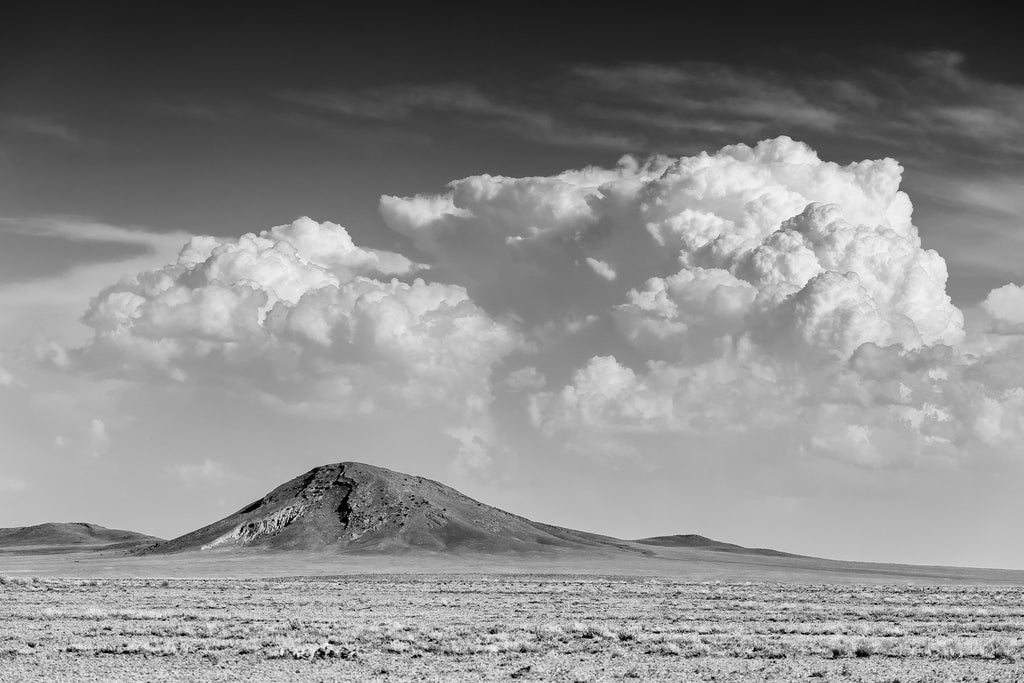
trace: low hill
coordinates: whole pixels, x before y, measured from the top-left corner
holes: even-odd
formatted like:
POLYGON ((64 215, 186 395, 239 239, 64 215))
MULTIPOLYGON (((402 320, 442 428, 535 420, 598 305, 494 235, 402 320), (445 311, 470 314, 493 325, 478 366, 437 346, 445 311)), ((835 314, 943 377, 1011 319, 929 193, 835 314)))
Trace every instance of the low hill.
POLYGON ((539 523, 484 504, 438 482, 356 462, 320 466, 289 481, 224 519, 169 541, 89 524, 52 524, 0 530, 0 555, 4 571, 67 576, 321 576, 392 573, 441 574, 455 573, 565 575, 575 574, 676 577, 692 581, 726 580, 819 583, 1022 584, 1022 571, 884 564, 828 560, 727 543, 693 534, 652 537, 629 541, 539 523))
POLYGON ((678 548, 699 548, 721 552, 782 557, 799 557, 799 556, 775 550, 762 548, 750 548, 734 544, 719 541, 695 534, 680 534, 675 535, 651 537, 638 539, 633 542, 643 545, 678 548))
POLYGON ((556 548, 622 551, 644 556, 652 552, 618 539, 538 523, 484 504, 438 482, 356 462, 346 462, 318 467, 281 485, 267 495, 226 518, 175 539, 143 549, 147 554, 246 547, 268 549, 301 550, 335 549, 372 553, 399 553, 411 550, 456 551, 493 553, 541 551, 556 548))
POLYGON ((59 523, 53 522, 33 526, 6 528, 0 528, 0 552, 70 552, 91 549, 129 548, 141 544, 158 542, 162 539, 135 532, 108 528, 98 525, 80 522, 72 523, 59 523))

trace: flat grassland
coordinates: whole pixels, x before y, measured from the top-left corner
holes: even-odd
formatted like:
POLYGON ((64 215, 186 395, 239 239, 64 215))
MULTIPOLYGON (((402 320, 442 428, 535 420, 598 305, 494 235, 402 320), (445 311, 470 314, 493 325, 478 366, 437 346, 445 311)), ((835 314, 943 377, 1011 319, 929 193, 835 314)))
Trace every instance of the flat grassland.
POLYGON ((0 681, 163 680, 173 681, 284 680, 307 681, 499 680, 854 681, 1024 681, 1024 587, 1009 585, 947 586, 693 581, 650 577, 505 574, 375 574, 300 578, 130 578, 84 579, 16 576, 0 579, 0 681))

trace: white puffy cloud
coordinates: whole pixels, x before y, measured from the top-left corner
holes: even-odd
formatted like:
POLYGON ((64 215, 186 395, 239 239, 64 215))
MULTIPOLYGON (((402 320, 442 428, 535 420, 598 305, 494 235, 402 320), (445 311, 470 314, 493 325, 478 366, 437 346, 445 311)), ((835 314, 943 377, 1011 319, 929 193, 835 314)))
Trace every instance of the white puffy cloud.
POLYGON ((799 379, 784 377, 768 363, 745 356, 747 352, 741 350, 706 362, 685 364, 653 360, 646 363, 641 372, 637 372, 610 356, 593 357, 573 375, 571 382, 558 392, 543 392, 531 396, 530 411, 532 422, 548 435, 580 429, 606 434, 679 433, 720 433, 746 430, 752 415, 762 427, 780 424, 789 418, 789 405, 777 400, 780 395, 797 396, 802 387, 799 379))
MULTIPOLYGON (((641 454, 645 438, 769 434, 796 454, 837 459, 867 467, 955 461, 970 452, 1012 451, 1023 430, 1024 351, 1012 341, 964 343, 964 318, 946 293, 947 270, 942 256, 922 246, 896 160, 885 159, 840 165, 822 160, 805 144, 782 137, 683 158, 622 159, 614 169, 587 168, 546 177, 475 176, 451 182, 445 194, 381 198, 383 220, 430 258, 429 268, 401 255, 359 248, 341 226, 304 219, 232 240, 193 237, 174 262, 110 286, 93 301, 84 319, 95 333, 89 343, 72 354, 72 363, 218 384, 297 414, 367 415, 384 408, 442 406, 460 418, 439 426, 457 445, 461 470, 477 470, 504 452, 505 418, 491 401, 493 369, 515 367, 500 381, 502 409, 526 403, 530 421, 544 438, 609 454, 641 454)), ((1013 285, 994 291, 982 306, 994 332, 1024 332, 1024 295, 1013 285)))
POLYGON ((661 299, 660 309, 650 311, 656 321, 672 323, 679 313, 693 326, 695 315, 702 317, 702 328, 760 331, 760 339, 782 338, 808 348, 846 357, 861 343, 899 343, 909 347, 935 343, 956 343, 962 336, 963 318, 944 291, 947 274, 943 260, 933 251, 922 250, 907 196, 898 190, 901 168, 891 159, 844 166, 820 161, 808 146, 781 138, 752 147, 728 147, 714 156, 684 158, 651 186, 646 226, 655 240, 667 248, 677 248, 682 269, 669 281, 653 278, 638 292, 631 292, 632 316, 661 299))
MULTIPOLYGON (((472 177, 451 183, 448 195, 382 198, 384 219, 435 258, 440 272, 463 285, 487 307, 515 312, 542 329, 557 329, 566 319, 610 315, 618 334, 584 355, 583 347, 568 362, 577 364, 562 387, 534 393, 529 399, 531 420, 545 435, 579 441, 634 440, 645 434, 710 434, 774 430, 791 435, 792 449, 869 466, 955 458, 977 443, 993 445, 992 432, 1012 433, 1009 421, 1015 397, 971 375, 974 362, 955 351, 964 339, 964 318, 946 293, 947 268, 940 254, 922 247, 909 198, 900 189, 902 169, 892 158, 841 165, 821 160, 809 146, 784 137, 679 159, 655 157, 642 163, 626 156, 615 169, 590 168, 546 178, 472 177), (871 349, 883 349, 900 381, 865 374, 871 349), (608 285, 594 286, 593 273, 604 276, 608 285)), ((1008 321, 1007 305, 996 302, 1000 319, 1008 321)))
POLYGON ((376 275, 407 275, 423 267, 400 254, 381 250, 365 249, 356 246, 348 233, 342 226, 329 222, 319 223, 307 217, 302 217, 287 225, 282 225, 260 233, 258 237, 276 244, 287 243, 293 246, 300 258, 332 271, 342 281, 348 281, 357 274, 376 275))
POLYGON ((641 430, 653 429, 664 430, 676 429, 673 395, 659 390, 654 374, 641 379, 632 369, 622 366, 613 356, 592 357, 587 365, 575 372, 572 384, 565 387, 556 398, 550 395, 534 396, 530 408, 533 421, 548 428, 578 424, 590 428, 615 430, 623 428, 641 430), (552 411, 551 402, 557 402, 557 411, 552 411))
POLYGON ((92 303, 83 320, 95 331, 91 341, 75 353, 80 363, 107 368, 154 372, 179 380, 219 383, 258 395, 266 402, 303 413, 366 414, 382 407, 414 405, 447 405, 466 413, 488 396, 490 367, 521 343, 514 327, 489 316, 476 305, 461 286, 425 282, 376 279, 370 275, 408 274, 418 267, 400 255, 360 249, 340 226, 300 219, 289 225, 231 240, 193 237, 172 264, 125 279, 103 291, 92 303))
POLYGON ((991 291, 982 303, 982 308, 992 320, 994 331, 1006 334, 1024 334, 1024 288, 1011 283, 995 289, 991 291))
MULTIPOLYGON (((655 156, 643 163, 626 156, 615 169, 588 168, 545 178, 475 176, 451 183, 447 196, 382 197, 381 209, 386 222, 435 257, 446 275, 463 285, 484 304, 512 310, 530 320, 607 310, 628 296, 637 314, 643 298, 656 298, 674 275, 673 294, 692 300, 688 287, 705 287, 706 271, 723 271, 715 277, 733 276, 737 309, 726 315, 746 319, 739 325, 750 329, 763 320, 791 317, 785 327, 798 342, 846 356, 865 341, 908 345, 958 342, 963 318, 945 293, 946 264, 935 252, 922 249, 908 197, 899 190, 902 169, 892 158, 841 165, 820 160, 809 146, 782 136, 753 146, 733 145, 714 153, 676 159, 655 156), (590 270, 617 285, 598 291, 580 270, 590 270)), ((713 304, 727 306, 722 289, 713 304)))
POLYGON ((622 270, 641 257, 627 244, 616 250, 619 241, 635 242, 635 235, 618 230, 623 212, 635 211, 636 191, 663 171, 669 160, 657 156, 642 164, 627 156, 613 169, 588 168, 547 177, 516 178, 486 175, 474 176, 450 183, 447 195, 383 196, 379 206, 387 226, 411 238, 417 247, 431 255, 437 275, 467 287, 471 296, 490 310, 510 311, 531 323, 544 323, 572 311, 584 315, 604 306, 609 293, 621 291, 622 270), (619 283, 606 292, 594 291, 594 274, 619 283))
POLYGON ((617 278, 617 274, 614 268, 607 263, 598 259, 591 257, 586 257, 585 261, 590 268, 599 276, 609 281, 613 281, 617 278))

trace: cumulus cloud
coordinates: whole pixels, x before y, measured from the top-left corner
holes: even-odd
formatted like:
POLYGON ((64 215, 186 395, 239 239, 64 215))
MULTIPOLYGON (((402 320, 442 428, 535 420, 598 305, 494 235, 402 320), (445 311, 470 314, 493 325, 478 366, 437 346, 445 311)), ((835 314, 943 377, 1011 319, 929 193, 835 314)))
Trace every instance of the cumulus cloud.
MULTIPOLYGON (((1016 431, 1013 390, 997 390, 978 374, 978 364, 958 351, 964 339, 964 316, 946 293, 947 269, 942 256, 922 245, 908 196, 900 190, 902 167, 891 158, 840 165, 823 160, 807 145, 783 137, 687 157, 624 158, 614 169, 589 168, 544 178, 471 177, 450 183, 448 194, 381 199, 386 222, 436 258, 440 269, 488 307, 513 310, 542 329, 556 329, 568 318, 611 316, 619 335, 579 363, 563 386, 529 396, 531 422, 548 437, 590 442, 641 438, 644 434, 716 434, 770 430, 789 434, 793 450, 873 467, 903 461, 955 459, 973 444, 991 445, 1016 431), (887 357, 890 377, 867 372, 887 357), (594 288, 594 272, 609 282, 594 288)), ((995 291, 983 307, 1004 333, 1016 323, 1019 289, 995 291)), ((1007 358, 987 358, 989 363, 1015 363, 1007 358)))
POLYGON ((192 237, 172 264, 122 280, 96 296, 83 320, 95 333, 89 343, 75 352, 76 361, 86 366, 162 375, 178 381, 213 382, 255 393, 271 404, 303 413, 366 414, 381 408, 415 405, 447 405, 466 413, 488 397, 490 368, 521 342, 513 326, 489 316, 470 299, 463 287, 415 279, 409 282, 386 276, 413 274, 420 267, 398 254, 358 248, 341 226, 304 219, 232 240, 192 237))
POLYGON ((329 93, 310 93, 296 99, 311 107, 340 113, 342 122, 354 116, 388 122, 441 110, 463 116, 461 123, 485 124, 501 113, 530 110, 529 120, 548 122, 543 126, 506 126, 503 130, 541 144, 554 142, 548 130, 583 129, 593 131, 579 140, 593 147, 627 151, 691 152, 742 140, 755 140, 784 133, 820 141, 834 154, 892 154, 912 168, 907 180, 922 210, 928 213, 932 240, 958 272, 957 290, 967 299, 976 300, 997 282, 994 273, 1014 273, 1017 246, 1011 236, 1015 234, 1021 183, 1019 165, 1024 153, 1024 88, 1018 83, 998 80, 984 68, 973 68, 964 54, 951 51, 885 52, 850 62, 834 61, 811 70, 709 62, 576 64, 530 85, 526 98, 488 89, 487 84, 440 84, 329 93), (962 226, 969 223, 979 239, 961 240, 962 226))
MULTIPOLYGON (((971 452, 997 453, 1024 433, 1024 346, 1012 341, 965 344, 964 317, 946 293, 947 269, 942 256, 922 244, 898 161, 886 158, 842 165, 823 160, 807 144, 783 137, 686 157, 623 158, 614 168, 587 168, 545 177, 474 176, 451 182, 445 193, 380 198, 385 223, 411 240, 429 260, 429 268, 402 255, 359 248, 341 226, 304 219, 232 240, 193 237, 172 263, 120 281, 95 297, 84 319, 94 337, 69 357, 72 365, 212 384, 254 394, 269 404, 301 414, 368 415, 383 409, 441 406, 460 418, 439 427, 456 445, 459 470, 479 470, 507 450, 492 399, 492 372, 500 365, 514 368, 500 382, 503 406, 520 400, 539 435, 572 449, 638 455, 646 438, 772 434, 794 454, 835 459, 866 467, 956 461, 971 452)), ((1008 337, 1024 331, 1024 294, 1013 284, 994 291, 982 306, 991 330, 1008 337)))
POLYGON ((994 330, 999 333, 1014 334, 1024 334, 1024 288, 1014 284, 1010 283, 991 291, 982 304, 982 308, 992 320, 994 330))
POLYGON ((522 314, 565 315, 567 309, 607 310, 609 296, 628 298, 630 308, 620 317, 645 324, 653 334, 681 328, 692 314, 751 329, 762 322, 787 329, 798 343, 847 355, 862 342, 899 343, 912 347, 938 342, 954 344, 962 333, 962 316, 945 293, 946 265, 936 252, 922 249, 908 197, 899 190, 902 168, 891 158, 842 166, 821 160, 809 146, 783 137, 750 146, 728 146, 717 153, 674 159, 655 157, 642 163, 626 156, 615 169, 590 168, 547 178, 472 177, 451 183, 448 196, 382 197, 381 208, 388 225, 413 238, 422 249, 435 254, 448 273, 487 304, 495 299, 522 314), (580 276, 581 264, 619 286, 604 294, 580 276), (533 293, 543 287, 550 294, 537 301, 533 293), (580 295, 566 298, 566 289, 580 295))
POLYGON ((761 426, 784 424, 791 416, 785 404, 777 400, 781 396, 797 397, 803 389, 799 379, 784 376, 778 369, 762 359, 750 358, 749 351, 732 353, 702 363, 687 364, 650 360, 637 372, 611 356, 595 356, 573 374, 570 383, 557 392, 543 392, 530 396, 530 414, 534 424, 550 435, 581 430, 613 436, 617 434, 672 433, 723 433, 746 430, 754 419, 761 426))
POLYGON ((489 309, 514 312, 530 323, 543 323, 568 309, 584 314, 604 306, 607 293, 594 290, 594 266, 608 280, 613 273, 620 289, 623 282, 623 269, 647 256, 621 240, 633 241, 633 236, 615 229, 623 212, 636 210, 636 188, 663 172, 667 160, 657 157, 643 164, 627 157, 614 169, 588 168, 547 177, 516 178, 486 175, 468 177, 451 183, 446 195, 384 196, 379 203, 382 216, 391 229, 410 237, 419 249, 433 256, 436 275, 466 286, 473 298, 489 309))

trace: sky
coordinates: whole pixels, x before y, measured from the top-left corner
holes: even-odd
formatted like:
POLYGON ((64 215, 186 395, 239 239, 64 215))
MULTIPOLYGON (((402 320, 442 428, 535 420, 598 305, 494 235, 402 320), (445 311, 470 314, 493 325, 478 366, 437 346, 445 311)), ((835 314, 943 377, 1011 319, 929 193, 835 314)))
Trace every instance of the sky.
POLYGON ((697 15, 692 8, 564 16, 525 7, 495 18, 463 7, 395 12, 236 11, 109 3, 82 8, 53 5, 15 10, 0 30, 0 527, 79 520, 171 538, 225 516, 315 465, 352 459, 437 479, 487 503, 547 523, 629 538, 682 532, 835 559, 1024 568, 1017 521, 1024 517, 1024 230, 1024 60, 1008 19, 981 6, 921 11, 909 4, 859 5, 856 15, 827 20, 809 3, 697 15))

